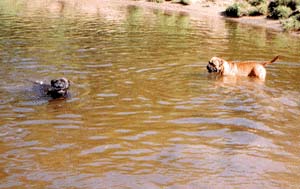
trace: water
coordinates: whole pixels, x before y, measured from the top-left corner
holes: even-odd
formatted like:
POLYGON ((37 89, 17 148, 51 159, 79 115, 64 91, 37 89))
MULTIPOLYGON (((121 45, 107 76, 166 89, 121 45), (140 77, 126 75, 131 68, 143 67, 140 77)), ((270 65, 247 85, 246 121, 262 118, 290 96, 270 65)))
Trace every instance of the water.
POLYGON ((141 9, 135 7, 117 6, 95 10, 87 6, 47 4, 5 0, 0 3, 0 179, 0 188, 210 188, 298 188, 300 173, 300 128, 300 84, 300 38, 213 18, 204 17, 196 20, 186 15, 166 14, 162 11, 141 9), (216 78, 206 73, 207 60, 216 55, 228 60, 270 60, 276 55, 282 55, 279 61, 267 67, 267 79, 263 83, 250 78, 216 78), (71 98, 64 100, 52 100, 36 94, 28 80, 39 80, 48 81, 61 75, 71 80, 71 98))

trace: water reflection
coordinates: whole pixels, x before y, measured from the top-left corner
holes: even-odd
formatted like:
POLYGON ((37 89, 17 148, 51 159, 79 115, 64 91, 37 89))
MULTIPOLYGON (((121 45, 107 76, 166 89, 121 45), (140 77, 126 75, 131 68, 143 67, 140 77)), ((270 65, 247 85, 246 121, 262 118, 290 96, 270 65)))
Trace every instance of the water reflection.
POLYGON ((184 15, 154 10, 148 10, 135 7, 102 8, 79 4, 66 3, 61 11, 60 4, 48 5, 46 9, 38 9, 45 4, 22 3, 15 6, 11 1, 1 1, 7 8, 0 11, 0 110, 0 176, 2 180, 0 187, 43 187, 62 188, 69 187, 92 188, 117 188, 121 187, 138 188, 185 188, 213 186, 218 188, 235 186, 245 188, 268 186, 272 188, 297 186, 299 182, 299 131, 298 126, 300 112, 299 87, 298 83, 300 66, 298 38, 260 28, 253 28, 226 21, 205 18, 196 20, 184 15), (280 61, 267 67, 267 80, 263 83, 247 78, 216 78, 206 73, 207 60, 216 55, 232 60, 267 60, 278 54, 282 56, 280 61), (71 88, 72 98, 62 101, 53 101, 43 98, 37 98, 29 80, 49 80, 63 75, 72 81, 71 88))

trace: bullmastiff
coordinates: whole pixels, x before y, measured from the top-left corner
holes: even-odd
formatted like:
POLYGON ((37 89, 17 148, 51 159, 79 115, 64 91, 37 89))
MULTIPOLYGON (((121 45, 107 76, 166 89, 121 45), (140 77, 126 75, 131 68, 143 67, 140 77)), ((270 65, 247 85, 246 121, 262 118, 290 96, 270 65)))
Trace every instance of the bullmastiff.
POLYGON ((262 62, 249 61, 243 62, 229 62, 223 59, 216 57, 211 58, 209 62, 208 61, 207 69, 209 73, 215 72, 223 76, 245 76, 256 77, 262 80, 265 80, 266 75, 266 71, 265 67, 269 64, 270 64, 276 61, 279 57, 278 55, 270 61, 262 62))

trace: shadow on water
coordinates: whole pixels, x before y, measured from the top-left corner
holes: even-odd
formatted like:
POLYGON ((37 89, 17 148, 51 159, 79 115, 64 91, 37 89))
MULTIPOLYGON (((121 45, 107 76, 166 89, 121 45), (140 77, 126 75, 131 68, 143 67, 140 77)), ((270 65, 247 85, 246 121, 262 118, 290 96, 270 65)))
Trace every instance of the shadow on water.
POLYGON ((67 187, 90 188, 179 188, 226 187, 251 188, 264 187, 277 188, 299 186, 299 119, 300 113, 299 86, 300 58, 299 39, 282 33, 277 33, 261 28, 255 28, 214 18, 200 18, 195 20, 188 16, 163 11, 107 4, 100 5, 68 1, 62 6, 60 2, 37 1, 33 3, 22 1, 18 3, 4 0, 0 2, 0 15, 0 166, 1 188, 16 187, 63 188, 67 187), (267 78, 264 83, 251 78, 216 77, 207 73, 206 68, 207 61, 213 56, 219 56, 227 60, 269 60, 276 55, 281 55, 279 61, 267 67, 267 78), (60 101, 53 101, 35 94, 27 80, 48 80, 62 76, 66 77, 74 83, 71 87, 72 98, 60 101))

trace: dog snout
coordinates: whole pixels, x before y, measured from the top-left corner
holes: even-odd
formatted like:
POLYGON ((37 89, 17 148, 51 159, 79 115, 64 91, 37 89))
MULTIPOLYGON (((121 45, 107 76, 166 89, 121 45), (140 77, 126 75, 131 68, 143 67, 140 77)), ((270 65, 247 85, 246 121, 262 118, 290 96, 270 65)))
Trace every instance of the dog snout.
POLYGON ((208 65, 207 64, 207 69, 209 73, 213 72, 217 72, 217 70, 211 63, 210 65, 210 61, 208 65))
POLYGON ((212 71, 209 65, 207 65, 207 69, 210 74, 212 71))
POLYGON ((51 83, 51 87, 56 90, 67 89, 69 86, 68 82, 64 81, 66 80, 60 79, 58 80, 52 80, 51 83))

